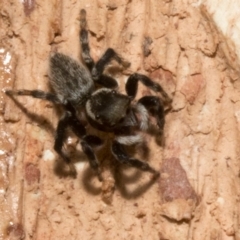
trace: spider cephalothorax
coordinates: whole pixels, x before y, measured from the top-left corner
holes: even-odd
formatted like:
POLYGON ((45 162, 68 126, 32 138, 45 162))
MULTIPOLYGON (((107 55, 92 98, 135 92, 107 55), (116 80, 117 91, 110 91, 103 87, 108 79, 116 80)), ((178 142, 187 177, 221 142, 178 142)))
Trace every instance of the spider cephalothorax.
POLYGON ((131 98, 125 95, 119 93, 114 90, 108 89, 106 88, 102 88, 93 93, 90 99, 88 100, 86 105, 87 115, 101 125, 108 126, 110 129, 117 125, 121 120, 123 120, 126 115, 131 102, 131 98))
POLYGON ((63 151, 63 146, 67 128, 70 127, 73 131, 81 140, 82 149, 89 159, 90 165, 97 173, 100 180, 102 180, 98 160, 94 150, 94 146, 101 145, 102 141, 99 137, 87 134, 83 121, 79 116, 79 111, 85 112, 86 117, 92 127, 101 131, 113 133, 114 137, 111 146, 111 151, 114 156, 120 163, 129 165, 140 169, 144 171, 148 171, 157 175, 159 173, 147 163, 131 157, 127 153, 124 147, 126 145, 132 145, 141 142, 142 138, 139 132, 147 130, 148 127, 149 115, 155 116, 159 130, 163 130, 164 124, 164 108, 161 99, 156 96, 144 96, 134 103, 131 101, 135 98, 139 81, 144 85, 156 92, 160 92, 166 101, 168 96, 159 84, 155 83, 145 75, 134 73, 128 79, 126 85, 126 95, 120 93, 116 90, 117 84, 116 80, 107 75, 103 74, 105 68, 112 60, 116 60, 120 64, 125 65, 126 62, 111 48, 107 49, 103 56, 95 63, 91 57, 88 41, 88 33, 86 29, 86 11, 81 9, 80 16, 80 39, 82 52, 81 54, 84 65, 66 55, 59 53, 53 53, 50 58, 49 77, 54 93, 47 93, 40 90, 7 90, 5 94, 12 95, 28 95, 33 97, 50 101, 63 107, 65 111, 57 125, 54 147, 55 150, 72 169, 74 169, 68 156, 63 151), (96 89, 95 84, 103 87, 96 89))

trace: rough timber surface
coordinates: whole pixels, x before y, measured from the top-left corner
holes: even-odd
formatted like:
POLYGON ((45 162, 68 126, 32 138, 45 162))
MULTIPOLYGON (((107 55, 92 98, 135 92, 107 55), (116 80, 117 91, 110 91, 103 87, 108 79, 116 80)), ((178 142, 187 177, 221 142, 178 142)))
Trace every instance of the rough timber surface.
MULTIPOLYGON (((130 239, 167 240, 240 239, 239 207, 240 127, 240 85, 236 55, 228 50, 223 38, 218 32, 206 10, 190 1, 139 0, 127 1, 82 1, 70 0, 16 1, 2 0, 0 4, 0 70, 1 88, 49 90, 48 81, 48 59, 51 51, 59 51, 76 59, 80 57, 79 40, 79 12, 82 7, 86 9, 90 39, 91 53, 94 59, 98 59, 107 47, 112 47, 131 63, 130 68, 117 75, 121 91, 128 75, 134 72, 145 73, 164 87, 172 99, 172 110, 167 114, 163 141, 157 141, 153 136, 145 135, 150 150, 147 154, 139 149, 140 155, 154 167, 161 171, 161 178, 153 183, 150 174, 116 166, 113 159, 108 153, 101 150, 104 182, 100 183, 90 169, 84 155, 80 154, 76 160, 78 175, 75 179, 58 170, 62 167, 57 155, 53 150, 54 131, 60 114, 50 103, 26 97, 18 97, 15 102, 1 93, 0 106, 1 113, 0 122, 0 239, 56 239, 115 240, 130 239)), ((68 148, 79 148, 74 137, 70 137, 67 142, 68 148)), ((141 86, 138 97, 150 92, 141 86)))

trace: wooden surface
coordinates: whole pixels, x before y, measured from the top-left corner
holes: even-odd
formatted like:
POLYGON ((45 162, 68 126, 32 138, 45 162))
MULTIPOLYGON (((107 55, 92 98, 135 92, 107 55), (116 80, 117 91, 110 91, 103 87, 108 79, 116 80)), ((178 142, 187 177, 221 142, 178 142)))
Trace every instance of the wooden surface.
MULTIPOLYGON (((136 72, 144 73, 162 85, 172 99, 172 110, 167 114, 163 140, 156 142, 156 136, 146 135, 149 150, 146 157, 142 148, 137 149, 139 156, 161 172, 161 178, 154 183, 149 173, 143 173, 116 165, 108 150, 101 150, 101 163, 104 181, 100 183, 90 168, 84 155, 80 153, 75 161, 78 174, 76 179, 66 176, 64 166, 53 149, 54 132, 60 113, 51 103, 26 97, 19 97, 14 101, 1 93, 0 110, 0 214, 0 239, 89 239, 98 240, 117 239, 179 240, 240 239, 239 210, 240 124, 240 94, 239 69, 235 53, 230 51, 222 35, 217 30, 206 9, 195 4, 177 0, 169 1, 158 0, 144 1, 74 1, 57 0, 47 1, 14 1, 2 0, 0 16, 0 70, 1 88, 49 90, 48 81, 48 59, 51 51, 58 51, 80 60, 79 35, 79 10, 86 8, 90 36, 91 54, 96 61, 108 47, 114 48, 125 59, 132 63, 130 68, 117 74, 120 90, 124 92, 124 82, 129 74, 136 72)), ((81 151, 76 138, 71 134, 66 143, 67 148, 81 151)), ((146 93, 146 89, 141 85, 138 97, 146 93)))

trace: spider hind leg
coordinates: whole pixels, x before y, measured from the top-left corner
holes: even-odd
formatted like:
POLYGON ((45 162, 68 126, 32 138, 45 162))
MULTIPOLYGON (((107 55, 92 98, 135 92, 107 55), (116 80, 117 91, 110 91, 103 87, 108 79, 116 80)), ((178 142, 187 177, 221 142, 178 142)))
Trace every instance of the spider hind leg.
POLYGON ((90 50, 88 38, 88 32, 86 28, 87 26, 86 16, 86 12, 83 8, 80 12, 80 33, 79 33, 81 49, 82 49, 81 55, 84 62, 90 71, 91 71, 94 65, 94 62, 90 54, 90 50))

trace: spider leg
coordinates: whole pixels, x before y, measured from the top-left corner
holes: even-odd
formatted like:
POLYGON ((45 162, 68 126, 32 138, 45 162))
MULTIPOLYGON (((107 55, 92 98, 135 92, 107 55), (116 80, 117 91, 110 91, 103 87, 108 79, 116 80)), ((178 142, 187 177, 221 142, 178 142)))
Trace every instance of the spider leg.
POLYGON ((115 140, 114 140, 112 144, 112 152, 116 159, 122 164, 130 165, 130 166, 134 167, 143 171, 147 171, 157 175, 160 173, 153 168, 147 163, 134 158, 129 157, 124 148, 123 144, 115 140))
POLYGON ((82 52, 81 55, 83 60, 88 68, 92 73, 92 76, 95 81, 100 84, 108 88, 116 88, 118 85, 115 79, 109 76, 105 75, 102 74, 105 67, 113 58, 117 60, 119 63, 123 63, 121 59, 116 53, 113 49, 108 49, 103 56, 97 63, 96 66, 90 54, 90 50, 88 36, 88 32, 86 28, 87 26, 86 16, 86 12, 83 8, 80 12, 80 35, 79 33, 82 52))
POLYGON ((102 139, 101 139, 98 137, 94 135, 85 135, 83 138, 83 140, 89 144, 90 146, 95 147, 101 146, 103 143, 102 139))
POLYGON ((86 12, 83 8, 80 12, 80 35, 79 33, 80 39, 81 48, 82 50, 81 55, 83 60, 90 71, 91 71, 94 65, 94 62, 90 54, 90 50, 88 38, 88 32, 86 28, 87 24, 86 17, 86 12))
POLYGON ((167 94, 164 90, 159 84, 152 81, 151 79, 144 75, 137 73, 131 74, 127 81, 125 88, 128 96, 135 98, 137 92, 138 86, 138 81, 139 81, 147 87, 151 89, 156 92, 160 92, 165 99, 169 101, 169 98, 167 94))
POLYGON ((35 98, 46 100, 47 100, 54 103, 59 104, 61 103, 57 96, 51 93, 49 93, 39 90, 27 90, 21 89, 23 90, 6 90, 5 93, 10 96, 15 96, 13 95, 22 96, 31 96, 35 98))
POLYGON ((141 106, 146 109, 156 118, 158 127, 162 131, 164 127, 165 121, 165 114, 164 107, 162 102, 158 97, 154 96, 145 96, 141 98, 138 101, 137 105, 141 106))
POLYGON ((101 174, 99 166, 99 163, 94 152, 92 148, 87 142, 83 141, 81 141, 81 145, 84 153, 87 155, 91 168, 96 171, 99 179, 99 181, 102 181, 103 180, 101 174))
POLYGON ((66 111, 62 118, 59 120, 58 125, 56 131, 55 141, 54 145, 54 149, 67 164, 68 164, 71 171, 75 176, 76 174, 76 170, 73 164, 71 164, 71 160, 70 159, 62 150, 63 145, 66 135, 66 129, 68 126, 70 122, 71 114, 69 111, 66 111))
POLYGON ((98 177, 100 181, 102 181, 102 177, 100 172, 99 163, 97 158, 94 152, 93 147, 102 145, 103 141, 101 139, 94 135, 87 135, 86 133, 86 129, 78 119, 75 114, 76 113, 72 113, 70 118, 69 119, 68 124, 76 135, 78 137, 81 139, 81 144, 83 152, 85 153, 88 158, 91 168, 97 172, 98 177))
POLYGON ((111 88, 111 89, 119 87, 118 86, 118 85, 117 81, 113 78, 107 75, 102 74, 102 76, 101 74, 96 82, 103 86, 107 88, 111 88))
POLYGON ((120 64, 124 64, 125 63, 121 58, 115 51, 114 49, 110 48, 108 48, 102 56, 97 62, 92 70, 92 76, 95 81, 97 81, 100 76, 103 72, 106 66, 114 59, 120 64))
POLYGON ((109 76, 103 74, 105 68, 113 59, 126 68, 130 66, 129 62, 125 61, 116 53, 114 49, 110 48, 108 48, 102 56, 97 62, 93 68, 91 73, 92 75, 93 80, 108 88, 114 88, 118 86, 117 81, 113 78, 109 76))

